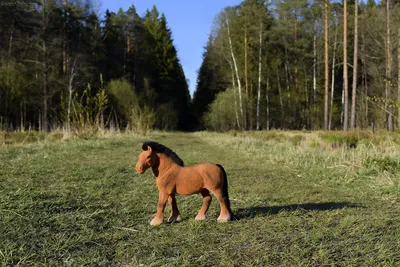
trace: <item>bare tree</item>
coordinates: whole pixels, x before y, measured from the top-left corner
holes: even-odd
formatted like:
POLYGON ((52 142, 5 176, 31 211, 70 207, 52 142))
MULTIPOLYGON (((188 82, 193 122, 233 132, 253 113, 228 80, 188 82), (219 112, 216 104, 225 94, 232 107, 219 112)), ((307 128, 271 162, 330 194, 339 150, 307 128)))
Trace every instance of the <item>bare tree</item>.
POLYGON ((386 97, 385 106, 385 110, 387 110, 388 122, 388 130, 390 131, 394 131, 393 120, 393 110, 392 106, 387 104, 391 96, 391 70, 392 60, 390 51, 391 47, 390 42, 390 0, 386 0, 386 38, 385 47, 386 55, 385 59, 386 63, 385 70, 386 70, 385 74, 386 78, 385 83, 385 99, 386 97))
POLYGON ((67 116, 67 131, 70 132, 71 130, 71 108, 72 98, 74 91, 73 82, 76 75, 76 59, 75 59, 72 66, 70 73, 68 88, 69 97, 68 101, 67 116))
POLYGON ((325 0, 325 14, 324 19, 325 39, 325 43, 324 41, 325 47, 324 59, 325 61, 325 87, 324 108, 324 130, 328 130, 328 109, 329 89, 329 56, 328 52, 329 52, 328 48, 329 44, 328 26, 329 8, 329 0, 325 0))
POLYGON ((229 64, 231 72, 231 76, 232 88, 234 95, 234 102, 236 121, 237 126, 240 130, 241 126, 241 125, 238 113, 237 97, 236 92, 237 89, 235 81, 235 72, 232 60, 232 57, 225 54, 224 49, 225 51, 224 46, 222 41, 221 43, 221 52, 223 56, 229 64))
POLYGON ((244 37, 244 70, 245 82, 246 98, 250 97, 249 96, 249 90, 248 73, 248 44, 247 31, 247 27, 245 28, 244 37))
POLYGON ((344 131, 348 131, 348 76, 347 55, 347 0, 343 0, 343 8, 344 6, 343 15, 343 22, 344 20, 343 29, 343 67, 344 93, 344 110, 343 129, 344 131))
MULTIPOLYGON (((257 103, 257 108, 256 129, 259 130, 260 128, 260 108, 261 88, 261 83, 262 63, 262 36, 263 38, 262 31, 262 23, 260 18, 260 22, 259 41, 259 52, 258 57, 259 55, 258 77, 258 84, 257 103)), ((267 92, 268 94, 268 90, 267 88, 267 92)))
POLYGON ((244 126, 242 127, 246 128, 246 119, 243 113, 242 95, 241 88, 241 83, 240 79, 237 65, 236 60, 236 58, 234 54, 232 43, 230 32, 230 26, 228 16, 228 14, 224 14, 226 15, 226 22, 228 34, 228 38, 230 50, 230 52, 232 59, 235 72, 237 81, 239 97, 239 103, 241 116, 244 121, 244 126))
POLYGON ((336 59, 337 41, 338 25, 336 18, 335 19, 335 28, 334 43, 332 59, 331 80, 331 90, 330 109, 329 122, 328 129, 331 130, 332 124, 333 103, 334 94, 335 76, 335 65, 336 59))
POLYGON ((235 113, 237 126, 240 130, 241 126, 238 114, 237 104, 236 87, 235 80, 235 76, 233 64, 229 58, 227 56, 226 58, 230 66, 231 72, 232 89, 234 93, 234 99, 235 113))
POLYGON ((398 93, 398 102, 397 100, 398 108, 398 115, 397 119, 398 121, 397 125, 399 129, 400 127, 400 28, 398 28, 398 34, 397 32, 398 37, 397 50, 398 67, 397 65, 398 71, 398 77, 397 81, 398 93))
POLYGON ((63 11, 64 15, 63 32, 63 65, 62 67, 64 75, 66 72, 67 74, 68 60, 68 46, 67 27, 67 16, 68 16, 67 12, 68 0, 63 0, 63 11))
POLYGON ((269 130, 270 128, 270 112, 269 105, 270 107, 269 102, 269 77, 267 77, 266 84, 266 114, 267 112, 266 117, 266 129, 269 130))
POLYGON ((315 21, 314 26, 313 45, 313 100, 313 110, 312 123, 312 127, 315 127, 316 113, 316 105, 317 79, 316 75, 317 57, 317 44, 316 46, 317 40, 317 21, 315 21))
POLYGON ((358 0, 355 0, 354 17, 354 43, 353 64, 353 71, 352 92, 352 100, 351 113, 351 117, 350 128, 352 129, 356 127, 355 123, 356 111, 356 105, 357 89, 356 91, 357 83, 357 73, 358 53, 358 0))

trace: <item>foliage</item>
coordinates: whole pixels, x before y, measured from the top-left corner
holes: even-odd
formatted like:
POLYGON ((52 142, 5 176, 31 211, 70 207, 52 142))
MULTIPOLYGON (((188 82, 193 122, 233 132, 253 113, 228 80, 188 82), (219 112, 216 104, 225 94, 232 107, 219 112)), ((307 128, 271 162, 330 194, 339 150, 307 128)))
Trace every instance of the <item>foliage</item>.
POLYGON ((133 108, 138 104, 138 100, 135 94, 131 84, 126 81, 122 80, 113 80, 109 82, 105 89, 107 93, 110 97, 111 106, 117 113, 119 118, 123 120, 127 121, 130 115, 133 108))
POLYGON ((360 141, 371 140, 372 137, 370 133, 366 132, 358 132, 352 131, 350 132, 323 132, 319 133, 319 137, 326 142, 338 145, 357 145, 360 141))
POLYGON ((53 128, 69 128, 68 121, 69 102, 74 97, 73 106, 75 110, 72 114, 75 128, 84 127, 96 128, 98 124, 105 123, 105 128, 116 124, 123 128, 127 125, 132 116, 131 111, 139 103, 143 107, 146 102, 149 110, 155 110, 161 106, 167 106, 172 110, 167 114, 174 114, 173 118, 164 117, 163 113, 158 114, 155 125, 160 128, 183 129, 188 125, 187 121, 190 116, 190 99, 188 87, 172 38, 165 14, 159 14, 155 6, 143 18, 138 15, 133 5, 126 10, 119 9, 116 13, 107 10, 103 22, 97 17, 93 3, 89 0, 85 5, 78 1, 29 1, 22 3, 13 2, 1 3, 0 18, 1 27, 0 34, 0 100, 0 116, 2 126, 15 130, 20 124, 22 131, 26 124, 33 129, 46 130, 53 128), (152 101, 148 100, 149 91, 153 92, 152 101), (103 79, 99 82, 98 75, 102 75, 103 79), (110 103, 104 102, 109 95, 110 103), (103 109, 107 103, 111 108, 103 109))
POLYGON ((214 100, 217 94, 225 90, 227 85, 222 72, 222 68, 221 63, 216 58, 212 35, 210 35, 205 51, 203 55, 203 61, 198 73, 196 91, 194 92, 192 104, 193 108, 193 112, 195 117, 195 121, 199 128, 201 128, 205 125, 201 125, 203 115, 208 111, 208 107, 214 100))
MULTIPOLYGON (((65 127, 69 119, 65 112, 69 93, 73 91, 76 109, 80 109, 78 102, 86 101, 87 84, 91 85, 90 99, 109 84, 113 88, 109 100, 110 109, 104 110, 106 128, 116 124, 123 129, 128 124, 132 106, 129 99, 137 98, 141 110, 145 105, 156 114, 155 128, 188 130, 205 128, 203 117, 218 94, 231 88, 236 95, 230 105, 235 111, 236 123, 223 126, 227 130, 279 129, 318 130, 323 126, 324 42, 323 14, 325 1, 288 0, 246 0, 235 6, 227 6, 216 17, 204 50, 203 61, 199 69, 196 90, 191 101, 188 86, 167 19, 155 6, 139 16, 134 5, 125 10, 120 9, 116 12, 106 11, 103 20, 97 16, 93 2, 87 1, 27 0, 22 3, 14 1, 1 1, 0 20, 0 123, 2 128, 13 129, 32 129, 45 130, 65 127), (130 94, 125 99, 117 94, 130 94), (105 81, 97 80, 101 73, 105 81)), ((396 30, 400 24, 400 6, 398 1, 390 1, 391 50, 386 48, 382 33, 386 33, 386 15, 384 5, 375 1, 359 1, 359 44, 357 82, 357 127, 368 128, 372 123, 382 129, 387 123, 388 109, 393 109, 394 117, 400 117, 397 100, 398 90, 398 55, 400 47, 396 30), (385 61, 386 49, 390 55, 392 66, 389 78, 385 71, 385 61)), ((330 99, 331 129, 341 129, 343 125, 343 47, 341 42, 343 35, 343 2, 329 1, 329 59, 330 99)), ((349 60, 353 55, 354 13, 354 1, 349 1, 348 40, 349 60)), ((80 122, 75 127, 88 124, 80 122)), ((218 120, 214 111, 214 123, 218 120)))
POLYGON ((159 117, 158 128, 164 130, 171 130, 176 129, 177 126, 179 121, 179 116, 171 103, 166 103, 168 104, 162 104, 158 107, 157 108, 157 117, 159 117))
POLYGON ((232 102, 234 102, 234 94, 232 89, 228 89, 224 92, 222 92, 217 95, 215 101, 211 103, 210 108, 209 106, 209 111, 205 114, 204 119, 205 126, 210 130, 217 131, 226 131, 230 129, 235 128, 236 123, 235 110, 233 106, 232 107, 232 102))
MULTIPOLYGON (((214 99, 216 94, 231 86, 240 95, 239 84, 243 98, 244 120, 247 124, 234 125, 229 129, 241 128, 245 130, 254 130, 257 120, 263 129, 319 129, 323 126, 324 104, 324 31, 323 22, 325 1, 269 1, 247 0, 236 6, 228 6, 217 15, 204 54, 193 102, 196 112, 201 114, 214 99), (259 115, 255 114, 257 106, 260 102, 259 115), (234 57, 237 63, 237 74, 235 74, 234 57), (262 90, 258 91, 259 83, 262 90)), ((394 116, 399 112, 397 98, 397 61, 399 50, 397 29, 400 22, 399 18, 400 6, 393 1, 390 15, 392 46, 390 53, 393 60, 391 77, 385 77, 385 46, 382 32, 386 32, 385 25, 385 11, 382 5, 371 1, 367 3, 360 1, 359 10, 358 65, 356 89, 358 97, 356 98, 357 126, 365 129, 373 123, 380 128, 385 127, 387 112, 383 108, 396 108, 394 116), (384 94, 386 84, 389 88, 389 97, 384 94)), ((341 2, 329 0, 329 37, 329 96, 331 119, 331 129, 343 129, 343 47, 340 40, 343 40, 343 8, 341 2)), ((354 10, 354 0, 349 3, 348 26, 348 59, 353 58, 354 10)), ((237 112, 241 112, 238 97, 237 112)), ((348 99, 352 98, 351 87, 348 99)))
POLYGON ((108 101, 107 94, 105 93, 105 89, 102 89, 95 94, 97 95, 91 96, 91 87, 89 83, 88 86, 79 99, 77 94, 72 102, 72 118, 71 122, 74 128, 80 130, 88 130, 94 132, 104 127, 104 111, 106 110, 108 101))
POLYGON ((387 156, 383 156, 385 157, 379 156, 381 157, 371 157, 366 159, 365 164, 366 167, 371 169, 375 168, 377 169, 376 174, 380 172, 384 172, 385 171, 394 174, 400 171, 400 161, 397 159, 387 156))
POLYGON ((156 115, 153 109, 152 109, 146 105, 145 104, 143 108, 139 105, 135 105, 131 110, 129 120, 129 128, 136 132, 137 132, 143 135, 147 134, 150 130, 152 130, 155 124, 156 120, 156 115))

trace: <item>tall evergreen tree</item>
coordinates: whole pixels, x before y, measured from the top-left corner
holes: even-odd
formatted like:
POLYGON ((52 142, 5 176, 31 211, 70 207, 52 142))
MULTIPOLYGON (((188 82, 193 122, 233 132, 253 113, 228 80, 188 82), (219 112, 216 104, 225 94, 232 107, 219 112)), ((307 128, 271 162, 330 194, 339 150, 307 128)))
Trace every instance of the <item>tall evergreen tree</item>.
POLYGON ((226 81, 223 80, 223 76, 221 68, 221 61, 216 58, 218 56, 214 53, 213 40, 212 34, 211 36, 210 34, 207 45, 203 54, 203 60, 200 68, 198 72, 197 82, 197 86, 193 96, 193 102, 192 100, 193 110, 193 114, 195 119, 195 123, 201 127, 202 121, 203 116, 208 110, 209 105, 214 101, 216 95, 226 89, 228 85, 226 81))
POLYGON ((157 8, 154 5, 151 11, 148 10, 145 17, 144 25, 153 37, 155 41, 155 64, 154 68, 158 73, 158 78, 155 82, 154 87, 156 94, 156 102, 159 120, 158 127, 168 129, 177 126, 182 129, 190 128, 189 124, 190 120, 189 114, 190 110, 190 98, 188 85, 173 42, 170 29, 168 27, 166 18, 164 14, 159 15, 157 8))

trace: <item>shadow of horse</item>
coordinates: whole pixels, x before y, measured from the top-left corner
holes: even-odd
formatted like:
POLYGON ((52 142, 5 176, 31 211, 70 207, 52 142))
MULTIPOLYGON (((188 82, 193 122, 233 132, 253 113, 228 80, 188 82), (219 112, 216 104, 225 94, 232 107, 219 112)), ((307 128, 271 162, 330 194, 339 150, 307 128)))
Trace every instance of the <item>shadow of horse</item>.
POLYGON ((248 219, 253 218, 257 216, 266 216, 270 215, 277 214, 283 211, 294 211, 298 210, 309 211, 325 211, 346 208, 358 208, 363 207, 359 205, 347 202, 322 202, 320 203, 310 203, 296 204, 277 206, 259 206, 247 208, 240 209, 235 212, 235 216, 237 220, 244 219, 248 219))

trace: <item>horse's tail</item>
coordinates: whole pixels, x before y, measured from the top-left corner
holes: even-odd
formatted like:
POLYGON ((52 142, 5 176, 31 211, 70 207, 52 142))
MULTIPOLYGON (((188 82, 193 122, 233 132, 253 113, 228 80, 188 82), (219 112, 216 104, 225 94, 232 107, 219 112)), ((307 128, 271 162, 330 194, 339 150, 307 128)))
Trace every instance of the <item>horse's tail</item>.
POLYGON ((228 183, 227 176, 225 170, 222 165, 218 164, 216 164, 222 171, 223 172, 224 180, 222 189, 223 193, 223 197, 226 205, 227 205, 228 210, 231 216, 231 219, 235 218, 234 217, 234 215, 231 209, 229 197, 228 188, 228 183))

